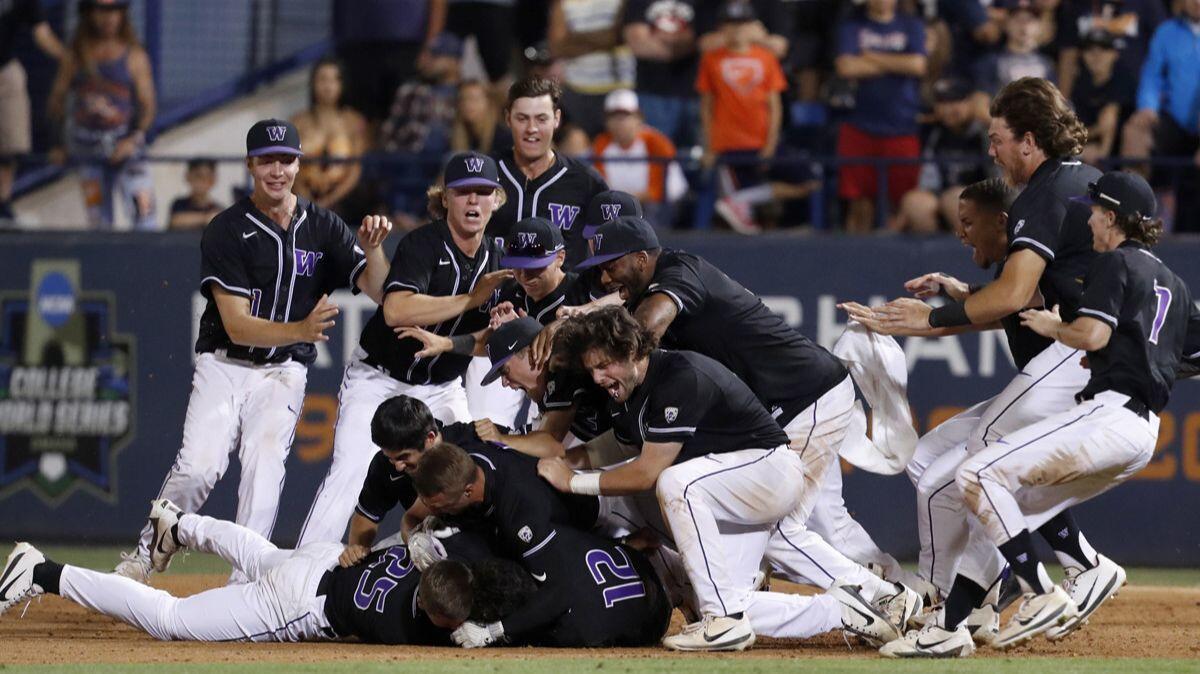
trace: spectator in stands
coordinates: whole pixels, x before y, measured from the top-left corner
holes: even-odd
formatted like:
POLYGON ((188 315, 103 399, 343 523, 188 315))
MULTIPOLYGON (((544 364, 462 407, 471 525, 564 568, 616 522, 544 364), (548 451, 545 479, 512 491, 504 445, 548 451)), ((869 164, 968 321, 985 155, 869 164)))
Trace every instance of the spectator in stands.
MULTIPOLYGON (((936 0, 934 7, 936 14, 946 25, 950 38, 950 51, 953 56, 944 75, 956 78, 966 78, 972 76, 972 67, 977 61, 996 47, 1003 37, 1003 16, 999 10, 990 11, 980 0, 936 0)), ((997 4, 989 0, 988 7, 997 4)))
POLYGON ((171 204, 168 228, 174 230, 201 229, 218 213, 226 207, 215 201, 211 194, 216 181, 216 163, 209 159, 191 159, 187 164, 185 180, 189 188, 189 194, 175 199, 171 204))
POLYGON ((837 0, 807 0, 794 4, 794 37, 789 60, 792 69, 796 74, 796 93, 798 100, 809 103, 816 102, 821 94, 821 87, 828 73, 833 71, 834 34, 841 3, 837 0))
POLYGON ((365 116, 373 131, 387 115, 397 89, 417 74, 419 66, 432 58, 431 47, 446 23, 446 0, 333 0, 333 33, 337 56, 345 66, 346 103, 365 116))
POLYGON ((699 125, 699 102, 693 87, 698 63, 698 36, 703 27, 697 23, 705 13, 703 0, 630 0, 626 6, 622 36, 636 58, 636 90, 645 123, 667 135, 673 141, 682 144, 696 143, 696 130, 699 125))
POLYGON ((450 138, 450 150, 455 153, 474 151, 495 156, 510 150, 512 146, 512 136, 508 126, 502 123, 500 111, 494 102, 489 89, 484 83, 476 80, 470 80, 460 84, 457 95, 456 112, 450 138))
POLYGON ((721 26, 719 15, 726 12, 725 7, 731 4, 745 5, 755 18, 743 32, 751 44, 767 50, 782 62, 788 54, 790 42, 787 36, 794 31, 790 14, 784 0, 726 0, 722 2, 710 0, 706 4, 706 15, 698 22, 703 26, 709 26, 708 31, 699 37, 699 47, 702 53, 729 46, 729 35, 721 26))
POLYGON ((448 4, 446 31, 456 34, 462 42, 473 35, 489 81, 494 85, 493 94, 498 98, 503 96, 511 82, 509 73, 514 50, 514 8, 517 0, 446 0, 448 4))
POLYGON ((566 156, 576 159, 588 159, 591 154, 591 141, 586 131, 580 126, 569 123, 563 123, 555 134, 555 150, 566 156))
POLYGON ((1136 83, 1134 78, 1117 76, 1115 69, 1119 56, 1112 34, 1105 31, 1095 31, 1080 43, 1080 56, 1084 66, 1076 81, 1071 101, 1078 117, 1088 128, 1088 140, 1081 155, 1082 161, 1104 168, 1100 163, 1112 154, 1121 120, 1131 112, 1136 94, 1136 83))
MULTIPOLYGON (((705 52, 699 67, 696 89, 701 94, 701 115, 704 138, 703 166, 712 168, 718 158, 723 162, 718 171, 718 182, 723 198, 742 190, 765 185, 769 160, 774 157, 779 142, 782 119, 781 93, 787 86, 779 61, 772 52, 753 42, 762 29, 752 4, 741 2, 730 2, 724 5, 720 19, 724 46, 705 52)), ((736 232, 750 234, 760 231, 745 200, 722 199, 717 204, 717 212, 736 232)))
POLYGON ((611 189, 633 194, 642 204, 647 219, 656 224, 669 227, 673 220, 673 206, 687 191, 687 181, 680 166, 675 160, 676 148, 669 138, 645 122, 639 106, 639 96, 631 90, 621 89, 610 93, 605 99, 606 131, 596 136, 592 149, 596 167, 611 189), (615 162, 608 167, 604 162, 609 159, 642 160, 615 162), (661 161, 649 162, 645 159, 655 159, 661 161))
POLYGON ((1038 50, 1043 34, 1041 11, 1034 0, 1007 0, 1008 15, 1005 24, 1006 41, 1003 49, 997 53, 988 54, 976 63, 974 80, 977 87, 991 95, 997 93, 1004 85, 1023 77, 1036 77, 1052 81, 1056 80, 1056 70, 1052 61, 1038 50))
POLYGON ((1105 33, 1111 38, 1119 56, 1115 71, 1118 78, 1137 79, 1148 51, 1151 37, 1159 25, 1167 19, 1165 0, 1064 0, 1059 8, 1057 42, 1059 47, 1058 70, 1060 91, 1070 99, 1080 69, 1079 54, 1085 48, 1084 40, 1096 33, 1105 33))
POLYGON ((24 31, 28 30, 39 48, 49 56, 57 60, 63 58, 64 48, 44 18, 38 0, 19 0, 0 4, 0 228, 14 219, 11 202, 17 157, 31 151, 31 110, 26 84, 26 73, 13 51, 17 37, 24 31))
POLYGON ((71 95, 72 107, 67 126, 70 152, 77 161, 89 226, 100 229, 113 229, 114 206, 113 192, 118 190, 137 230, 158 230, 153 187, 149 169, 142 156, 156 110, 156 96, 149 57, 138 41, 129 17, 127 0, 88 0, 80 4, 82 14, 68 53, 62 59, 48 102, 49 113, 56 122, 64 121, 67 96, 71 95))
POLYGON ((581 127, 589 136, 600 132, 604 126, 603 101, 608 92, 621 88, 632 88, 635 75, 635 61, 629 47, 623 44, 621 38, 622 0, 551 0, 547 39, 551 54, 562 62, 562 105, 564 120, 581 127))
POLYGON ((305 152, 295 184, 295 192, 322 207, 333 210, 348 221, 354 221, 356 212, 366 212, 360 208, 348 212, 339 206, 358 186, 363 170, 360 161, 338 161, 362 156, 368 147, 367 127, 364 116, 343 103, 344 71, 338 60, 326 57, 318 61, 310 71, 309 86, 309 107, 290 119, 299 131, 305 152))
POLYGON ((430 55, 422 60, 419 69, 420 78, 402 84, 397 90, 388 116, 381 126, 379 145, 382 150, 393 155, 411 155, 388 163, 385 169, 391 183, 385 190, 394 219, 404 231, 416 226, 425 209, 425 187, 438 177, 444 154, 449 151, 457 101, 462 43, 454 34, 442 33, 430 47, 430 55))
POLYGON ((922 143, 922 156, 925 162, 921 165, 917 188, 903 196, 895 226, 898 231, 922 234, 930 234, 953 224, 957 217, 959 194, 964 186, 987 178, 987 124, 975 115, 972 88, 966 80, 948 78, 938 81, 934 87, 934 123, 928 127, 922 143))
MULTIPOLYGON (((924 25, 919 18, 897 10, 897 0, 867 0, 864 11, 858 12, 839 25, 836 69, 838 76, 856 81, 855 106, 839 129, 837 154, 841 158, 918 158, 921 144, 917 135, 918 87, 926 68, 924 25)), ((876 194, 879 188, 876 168, 869 164, 846 164, 839 171, 839 195, 849 201, 845 221, 847 231, 859 233, 868 231, 874 226, 876 194)), ((888 200, 895 207, 901 197, 917 185, 919 165, 898 163, 887 167, 888 200)))
MULTIPOLYGON (((1200 164, 1200 73, 1196 56, 1200 51, 1200 0, 1181 0, 1179 15, 1159 26, 1152 39, 1148 55, 1142 70, 1137 97, 1137 109, 1123 131, 1123 156, 1146 157, 1152 150, 1155 157, 1196 157, 1196 163, 1200 164)), ((1176 185, 1175 231, 1200 231, 1200 178, 1194 166, 1179 169, 1165 168, 1154 172, 1153 184, 1160 187, 1172 182, 1176 185)))

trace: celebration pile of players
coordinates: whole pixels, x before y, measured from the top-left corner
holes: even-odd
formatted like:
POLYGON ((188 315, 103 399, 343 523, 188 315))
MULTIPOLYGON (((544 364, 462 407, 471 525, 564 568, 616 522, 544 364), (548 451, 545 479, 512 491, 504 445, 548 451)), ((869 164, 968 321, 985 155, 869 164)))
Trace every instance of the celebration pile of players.
POLYGON ((529 79, 512 86, 505 110, 517 140, 511 156, 455 155, 428 194, 432 222, 401 239, 390 264, 381 249, 392 223, 367 215, 355 232, 334 214, 292 194, 302 148, 294 126, 264 119, 246 135, 253 194, 217 216, 203 234, 201 288, 206 299, 181 449, 155 500, 137 546, 110 574, 52 561, 28 543, 17 543, 0 578, 0 611, 43 593, 57 594, 164 639, 286 641, 340 639, 423 645, 661 646, 678 651, 743 651, 760 635, 797 640, 837 629, 852 633, 890 657, 965 657, 980 647, 1003 649, 1040 637, 1066 639, 1125 584, 1125 570, 1088 543, 1070 508, 1120 484, 1148 464, 1174 380, 1200 357, 1200 319, 1188 289, 1152 251, 1161 230, 1150 186, 1131 173, 1101 173, 1077 160, 1087 133, 1052 83, 1027 77, 1007 85, 991 103, 990 154, 1005 176, 966 187, 959 202, 959 236, 980 268, 995 268, 994 280, 980 286, 916 269, 903 298, 875 307, 844 301, 851 325, 831 353, 805 337, 709 260, 662 246, 633 196, 611 191, 591 168, 552 150, 561 94, 551 81, 529 79), (332 466, 315 497, 296 550, 279 549, 269 541, 309 365, 339 312, 327 295, 345 286, 378 302, 341 384, 332 466), (1003 329, 1020 371, 1004 389, 917 439, 906 412, 904 358, 890 335, 939 335, 1003 329), (839 456, 875 472, 906 473, 917 489, 921 556, 916 573, 904 571, 850 515, 842 499, 839 456), (217 554, 235 569, 226 586, 181 599, 143 584, 184 548, 217 554), (196 514, 237 451, 242 467, 236 524, 196 514), (891 426, 903 440, 886 444, 869 440, 855 384, 872 408, 872 428, 891 426), (1066 573, 1055 580, 1034 549, 1035 535, 1048 542, 1066 573), (769 591, 772 576, 825 590, 811 597, 769 591), (401 534, 378 541, 379 522, 398 505, 404 512, 401 534), (687 618, 682 631, 668 633, 675 608, 687 618), (472 420, 467 400, 489 414, 472 420))

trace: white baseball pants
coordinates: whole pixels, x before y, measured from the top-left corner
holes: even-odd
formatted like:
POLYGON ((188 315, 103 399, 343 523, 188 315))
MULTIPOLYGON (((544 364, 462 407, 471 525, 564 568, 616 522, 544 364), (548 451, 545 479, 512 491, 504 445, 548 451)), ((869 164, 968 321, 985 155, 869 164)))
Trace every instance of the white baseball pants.
POLYGON ((444 423, 471 421, 464 389, 459 381, 430 385, 413 385, 400 382, 385 372, 361 361, 366 355, 361 350, 356 350, 345 371, 339 394, 338 416, 335 427, 332 463, 317 492, 300 534, 298 547, 317 542, 340 542, 344 535, 364 482, 372 458, 380 449, 371 440, 371 421, 379 405, 389 398, 405 394, 426 403, 435 418, 444 423))
MULTIPOLYGON (((291 449, 297 422, 302 409, 307 375, 306 366, 292 361, 273 365, 258 365, 206 352, 197 357, 190 398, 184 424, 182 446, 157 496, 169 499, 186 512, 198 511, 228 467, 230 454, 237 449, 241 469, 236 522, 267 538, 271 535, 276 519, 285 476, 285 461, 291 449)), ((137 553, 146 559, 153 532, 148 524, 142 530, 137 553)))
POLYGON ((335 566, 343 547, 338 544, 319 544, 295 550, 280 550, 259 534, 239 525, 199 515, 185 514, 180 519, 178 531, 181 542, 189 548, 217 554, 251 582, 213 589, 181 599, 124 577, 65 565, 60 582, 61 595, 81 605, 137 627, 159 640, 234 641, 304 641, 334 638, 323 609, 325 598, 315 596, 322 574, 335 566))

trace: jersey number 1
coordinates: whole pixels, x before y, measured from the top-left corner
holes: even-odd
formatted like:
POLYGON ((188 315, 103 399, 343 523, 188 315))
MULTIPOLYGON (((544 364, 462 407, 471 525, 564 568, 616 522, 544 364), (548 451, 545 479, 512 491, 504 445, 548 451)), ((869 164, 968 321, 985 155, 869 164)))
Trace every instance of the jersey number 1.
POLYGON ((1172 298, 1172 294, 1169 288, 1161 286, 1154 285, 1154 289, 1156 296, 1156 312, 1148 340, 1151 343, 1157 345, 1160 332, 1165 322, 1172 298))
POLYGON ((617 561, 607 550, 597 549, 589 550, 585 558, 590 572, 597 585, 608 585, 602 592, 606 608, 611 608, 618 602, 645 596, 645 586, 623 550, 615 548, 621 559, 617 561), (606 577, 605 570, 615 578, 606 577))

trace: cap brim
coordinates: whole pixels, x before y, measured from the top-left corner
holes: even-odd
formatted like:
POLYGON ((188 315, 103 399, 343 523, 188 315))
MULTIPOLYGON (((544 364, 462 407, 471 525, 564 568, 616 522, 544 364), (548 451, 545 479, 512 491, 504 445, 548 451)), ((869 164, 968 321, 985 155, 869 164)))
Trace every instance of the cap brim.
POLYGON ((497 188, 503 187, 497 182, 484 178, 465 178, 445 184, 447 188, 456 188, 482 186, 497 188))
POLYGON ((1096 205, 1101 203, 1091 198, 1089 195, 1079 196, 1070 198, 1070 201, 1088 205, 1096 205))
POLYGON ((505 268, 518 269, 532 269, 543 268, 550 265, 557 258, 557 251, 542 257, 533 257, 505 256, 500 259, 500 266, 505 268))
POLYGON ((304 152, 288 146, 266 146, 268 147, 258 148, 247 153, 247 156, 252 157, 270 154, 286 154, 298 156, 303 156, 304 152))
POLYGON ((506 356, 495 362, 481 380, 482 385, 489 385, 499 379, 501 375, 501 368, 516 354, 514 353, 506 356))
POLYGON ((593 267, 621 257, 632 251, 625 252, 620 252, 593 256, 586 259, 577 265, 574 269, 584 269, 593 267))

